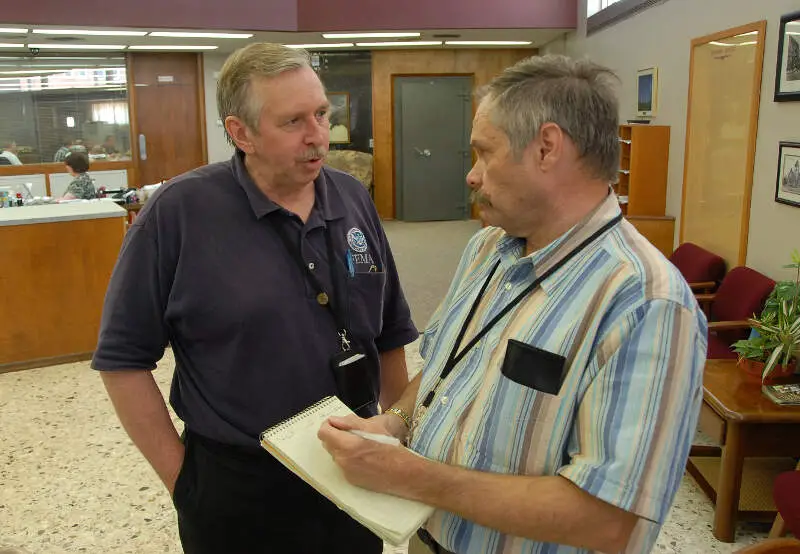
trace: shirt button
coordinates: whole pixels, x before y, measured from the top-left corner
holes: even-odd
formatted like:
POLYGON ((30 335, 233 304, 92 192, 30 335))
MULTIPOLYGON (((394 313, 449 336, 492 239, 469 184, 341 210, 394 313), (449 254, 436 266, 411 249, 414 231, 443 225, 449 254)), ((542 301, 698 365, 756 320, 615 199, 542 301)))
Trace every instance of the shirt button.
POLYGON ((505 290, 510 291, 512 289, 512 285, 510 283, 506 283, 505 286, 505 290))
POLYGON ((315 264, 313 262, 309 262, 311 263, 308 263, 308 269, 312 271, 315 269, 315 264))
POLYGON ((446 405, 448 403, 449 399, 447 396, 443 396, 440 401, 442 405, 446 405))

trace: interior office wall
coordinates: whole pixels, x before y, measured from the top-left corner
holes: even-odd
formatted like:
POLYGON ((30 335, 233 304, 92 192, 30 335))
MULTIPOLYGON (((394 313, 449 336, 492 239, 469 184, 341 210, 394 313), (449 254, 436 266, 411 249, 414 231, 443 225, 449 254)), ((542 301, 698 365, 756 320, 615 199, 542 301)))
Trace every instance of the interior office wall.
MULTIPOLYGON (((659 70, 659 105, 654 124, 671 125, 670 159, 668 183, 667 214, 680 217, 683 176, 691 39, 763 19, 768 20, 756 150, 748 244, 747 265, 774 278, 790 278, 789 272, 780 267, 788 262, 791 249, 800 247, 800 209, 774 202, 776 175, 778 168, 778 142, 784 140, 800 141, 800 102, 774 103, 773 97, 780 16, 799 9, 797 0, 771 0, 764 2, 749 0, 669 0, 587 37, 585 16, 580 17, 577 31, 542 48, 542 53, 563 53, 573 56, 586 56, 613 69, 620 77, 621 119, 635 118, 636 70, 656 66, 659 70)), ((579 0, 579 14, 586 14, 586 0, 579 0)), ((679 224, 678 220, 675 239, 677 245, 679 224)))
POLYGON ((217 75, 228 56, 216 54, 203 54, 204 74, 204 91, 206 115, 207 153, 208 164, 229 159, 233 153, 233 149, 226 140, 224 128, 222 127, 217 108, 216 100, 217 82, 217 75))

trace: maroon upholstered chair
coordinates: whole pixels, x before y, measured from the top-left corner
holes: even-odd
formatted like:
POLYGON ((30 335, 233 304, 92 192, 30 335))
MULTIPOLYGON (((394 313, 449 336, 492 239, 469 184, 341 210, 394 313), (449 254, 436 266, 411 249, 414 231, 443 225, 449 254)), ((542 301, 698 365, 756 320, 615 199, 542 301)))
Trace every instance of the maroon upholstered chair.
POLYGON ((694 291, 699 292, 712 292, 722 280, 726 271, 726 264, 723 258, 692 243, 687 242, 680 245, 672 254, 669 259, 679 270, 694 291))
POLYGON ((775 533, 775 526, 770 534, 771 537, 776 534, 780 536, 784 530, 788 529, 795 537, 800 537, 800 471, 791 471, 780 474, 775 481, 773 494, 776 506, 778 508, 779 516, 776 520, 776 525, 781 524, 784 528, 775 533))
POLYGON ((708 359, 737 358, 736 353, 731 350, 731 345, 738 340, 746 338, 751 331, 746 319, 761 313, 767 298, 777 284, 771 279, 748 267, 741 266, 732 269, 724 278, 715 294, 696 294, 697 299, 704 307, 709 322, 708 359))

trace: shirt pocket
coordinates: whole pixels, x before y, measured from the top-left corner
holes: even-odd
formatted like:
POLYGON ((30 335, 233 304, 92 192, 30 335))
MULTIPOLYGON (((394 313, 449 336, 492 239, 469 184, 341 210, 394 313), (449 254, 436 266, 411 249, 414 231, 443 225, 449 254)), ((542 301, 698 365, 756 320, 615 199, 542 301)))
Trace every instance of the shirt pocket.
POLYGON ((350 324, 350 331, 359 339, 371 341, 378 337, 382 331, 383 319, 384 297, 387 277, 385 272, 370 272, 366 273, 358 273, 348 279, 349 318, 350 324))

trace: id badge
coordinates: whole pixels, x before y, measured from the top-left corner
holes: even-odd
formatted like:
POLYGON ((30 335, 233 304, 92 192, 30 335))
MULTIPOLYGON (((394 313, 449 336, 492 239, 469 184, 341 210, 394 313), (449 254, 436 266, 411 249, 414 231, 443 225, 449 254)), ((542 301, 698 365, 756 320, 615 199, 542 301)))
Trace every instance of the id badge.
POLYGON ((330 364, 334 375, 339 397, 348 407, 361 417, 370 417, 376 414, 376 401, 373 384, 373 373, 369 359, 366 355, 355 350, 336 353, 331 359, 330 364))

